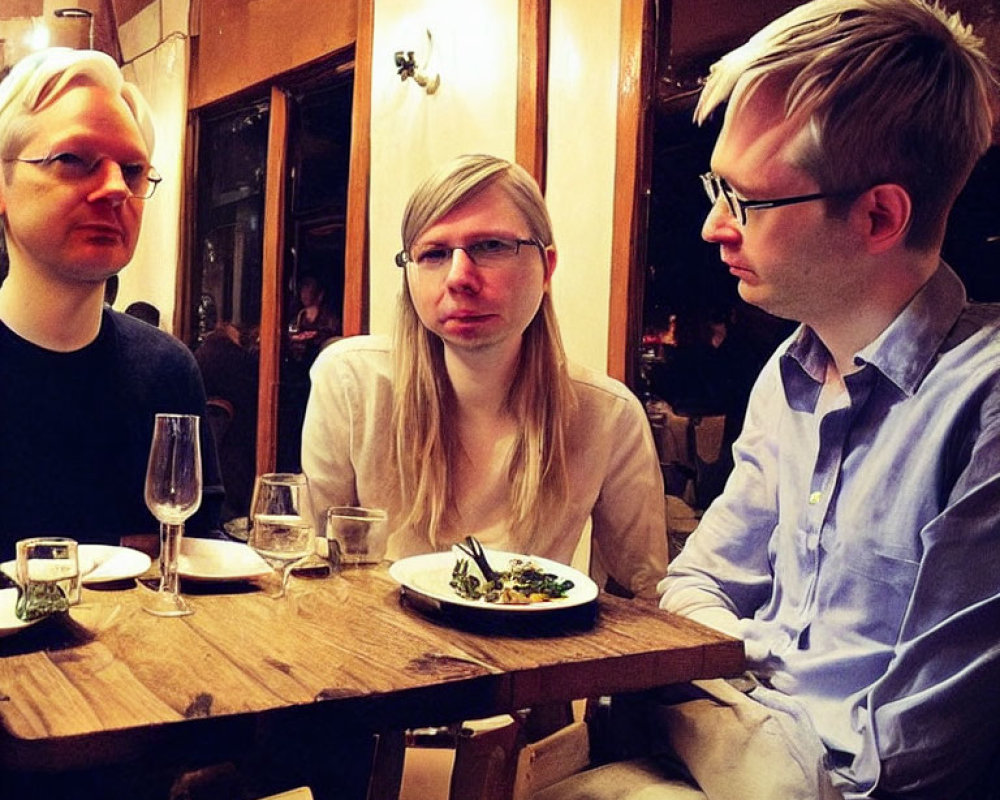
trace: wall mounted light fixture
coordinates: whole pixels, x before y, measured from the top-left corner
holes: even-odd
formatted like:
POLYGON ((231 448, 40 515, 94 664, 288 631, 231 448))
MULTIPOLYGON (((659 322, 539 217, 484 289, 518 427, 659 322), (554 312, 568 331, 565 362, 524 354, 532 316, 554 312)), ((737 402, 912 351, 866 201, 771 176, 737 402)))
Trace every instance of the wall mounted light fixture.
POLYGON ((88 19, 89 23, 88 41, 89 49, 93 50, 94 46, 94 14, 89 10, 77 7, 69 7, 63 8, 55 9, 53 13, 57 18, 82 19, 88 19))
POLYGON ((432 73, 427 71, 427 67, 430 61, 433 43, 431 32, 427 30, 428 47, 426 60, 422 67, 417 66, 414 55, 414 51, 395 51, 394 58, 397 72, 402 82, 412 77, 416 84, 423 88, 427 94, 434 94, 440 86, 440 76, 437 72, 432 73))

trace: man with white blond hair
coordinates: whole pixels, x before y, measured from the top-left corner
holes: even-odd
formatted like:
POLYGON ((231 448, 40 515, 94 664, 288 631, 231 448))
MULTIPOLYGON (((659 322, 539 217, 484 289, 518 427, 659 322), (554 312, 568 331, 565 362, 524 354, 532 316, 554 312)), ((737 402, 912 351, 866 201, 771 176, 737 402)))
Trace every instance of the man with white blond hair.
MULTIPOLYGON (((204 415, 205 399, 197 364, 182 343, 151 326, 104 307, 105 283, 132 260, 145 206, 161 179, 150 163, 154 134, 149 109, 136 87, 124 81, 117 64, 106 53, 53 48, 22 58, 0 84, 0 211, 10 268, 0 290, 0 559, 12 558, 15 540, 34 535, 67 535, 83 542, 118 544, 122 535, 155 532, 158 525, 144 505, 143 485, 155 413, 170 412, 204 415)), ((214 529, 222 493, 213 443, 207 434, 203 436, 205 499, 188 529, 196 533, 214 529)))
POLYGON ((1000 682, 1000 307, 968 303, 962 283, 940 255, 949 210, 975 164, 991 143, 997 79, 972 30, 941 8, 918 0, 813 0, 781 17, 714 65, 695 113, 699 123, 725 102, 723 125, 702 183, 712 203, 702 237, 717 245, 746 302, 802 324, 769 360, 755 384, 728 483, 660 584, 661 606, 741 638, 750 672, 741 682, 712 681, 631 699, 653 740, 649 757, 584 773, 541 793, 540 798, 710 798, 714 800, 880 798, 984 800, 998 792, 1000 682))

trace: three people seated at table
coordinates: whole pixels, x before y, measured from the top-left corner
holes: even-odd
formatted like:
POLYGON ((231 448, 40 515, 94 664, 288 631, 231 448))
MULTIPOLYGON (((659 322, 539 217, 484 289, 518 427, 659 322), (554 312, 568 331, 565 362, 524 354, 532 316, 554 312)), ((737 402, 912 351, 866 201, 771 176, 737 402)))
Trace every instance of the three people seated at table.
POLYGON ((547 800, 586 798, 917 798, 981 800, 996 796, 1000 663, 1000 307, 970 304, 958 276, 939 257, 949 209, 991 139, 996 83, 979 41, 957 18, 921 0, 818 0, 797 7, 714 65, 695 114, 700 122, 728 100, 705 186, 713 203, 702 236, 718 245, 745 301, 803 324, 767 363, 754 387, 729 482, 668 570, 661 606, 742 638, 752 674, 737 687, 720 680, 638 698, 630 706, 652 739, 651 758, 583 773, 541 794, 547 800))
MULTIPOLYGON (((0 206, 10 270, 0 289, 0 559, 12 558, 15 540, 33 535, 63 534, 88 542, 118 544, 122 535, 157 531, 157 523, 145 506, 143 486, 155 412, 204 414, 205 398, 198 369, 190 352, 172 336, 104 306, 105 282, 132 260, 145 205, 161 179, 150 162, 155 136, 148 108, 136 87, 124 81, 116 62, 104 53, 55 48, 29 55, 17 63, 0 86, 0 206)), ((222 492, 211 437, 202 434, 205 491, 201 510, 187 525, 191 533, 215 528, 222 492)))
POLYGON ((487 547, 533 553, 569 563, 591 518, 595 571, 635 595, 653 596, 667 566, 662 480, 649 427, 639 400, 620 382, 566 360, 550 294, 557 256, 550 219, 538 186, 522 167, 488 155, 468 155, 445 165, 414 190, 405 210, 401 229, 403 249, 396 258, 402 279, 394 341, 373 335, 344 339, 323 350, 312 369, 312 390, 304 424, 302 461, 317 508, 350 503, 387 509, 394 524, 386 546, 389 559, 442 549, 472 533, 487 547))
MULTIPOLYGON (((1000 672, 1000 309, 968 304, 961 283, 939 256, 948 210, 991 137, 996 80, 977 40, 958 20, 920 0, 813 0, 785 15, 716 65, 697 108, 700 121, 726 102, 724 125, 703 182, 713 204, 704 228, 751 304, 803 324, 767 363, 754 389, 728 484, 659 586, 664 607, 743 638, 752 672, 747 686, 713 682, 641 699, 656 760, 586 776, 551 791, 547 797, 621 797, 630 790, 689 797, 694 785, 709 798, 984 797, 983 776, 995 754, 1000 672)), ((345 502, 384 507, 396 522, 386 545, 390 559, 441 548, 472 533, 487 545, 570 560, 591 518, 595 568, 631 593, 650 597, 667 569, 661 474, 642 407, 624 385, 566 360, 550 297, 557 250, 539 187, 519 166, 488 156, 465 156, 441 169, 415 190, 403 217, 402 292, 395 338, 355 337, 333 344, 316 359, 303 435, 303 463, 320 508, 345 502)), ((141 499, 152 415, 158 410, 204 414, 204 394, 193 357, 173 338, 103 307, 104 282, 131 260, 144 206, 159 180, 150 163, 154 135, 145 104, 106 55, 53 50, 22 60, 0 87, 0 204, 11 271, 0 289, 0 502, 5 552, 24 534, 65 532, 91 542, 156 528, 141 499)), ((217 513, 221 495, 212 442, 206 437, 204 520, 217 513)))

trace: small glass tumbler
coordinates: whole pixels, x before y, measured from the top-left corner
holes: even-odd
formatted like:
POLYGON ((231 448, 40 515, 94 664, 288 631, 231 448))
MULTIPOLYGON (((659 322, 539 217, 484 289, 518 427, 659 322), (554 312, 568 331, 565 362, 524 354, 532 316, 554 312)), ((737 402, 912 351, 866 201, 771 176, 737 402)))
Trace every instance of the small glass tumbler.
POLYGON ((34 620, 55 613, 66 611, 72 605, 79 604, 81 597, 81 579, 78 556, 78 543, 72 539, 60 537, 40 537, 22 540, 16 542, 16 573, 21 592, 17 600, 15 611, 19 618, 26 621, 34 620))
POLYGON ((385 551, 387 533, 386 529, 387 515, 385 510, 351 506, 332 506, 325 511, 325 535, 329 551, 329 558, 334 567, 380 563, 385 551))

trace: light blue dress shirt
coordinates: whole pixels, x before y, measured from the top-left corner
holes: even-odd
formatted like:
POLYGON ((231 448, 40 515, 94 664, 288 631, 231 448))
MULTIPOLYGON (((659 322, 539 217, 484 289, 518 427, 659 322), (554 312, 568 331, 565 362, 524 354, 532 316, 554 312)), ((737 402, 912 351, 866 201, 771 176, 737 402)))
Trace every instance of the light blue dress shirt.
POLYGON ((831 776, 848 798, 865 797, 873 787, 914 797, 948 798, 982 771, 990 756, 1000 757, 1000 314, 1000 306, 967 304, 962 283, 944 263, 885 331, 854 357, 859 370, 845 377, 847 396, 828 408, 817 408, 830 355, 812 331, 804 326, 768 361, 752 393, 744 429, 734 448, 735 468, 722 495, 714 502, 661 583, 663 607, 697 618, 703 611, 731 611, 752 668, 763 684, 752 695, 766 705, 786 709, 817 732, 830 753, 831 776))

